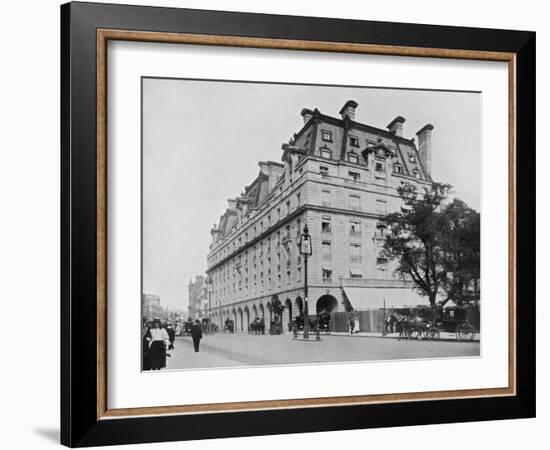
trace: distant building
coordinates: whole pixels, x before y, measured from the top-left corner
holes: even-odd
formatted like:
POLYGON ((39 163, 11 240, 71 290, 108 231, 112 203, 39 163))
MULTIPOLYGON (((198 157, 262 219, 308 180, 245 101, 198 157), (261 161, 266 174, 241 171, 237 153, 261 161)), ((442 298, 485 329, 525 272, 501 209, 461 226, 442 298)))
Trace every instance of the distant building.
POLYGON ((161 306, 160 301, 160 297, 157 295, 144 293, 142 296, 142 317, 148 321, 151 321, 155 319, 164 319, 166 315, 165 308, 161 306))
POLYGON ((426 125, 417 132, 418 148, 414 139, 403 136, 404 117, 399 116, 392 120, 385 130, 356 121, 357 102, 350 100, 341 109, 339 118, 326 115, 317 110, 302 109, 303 126, 282 149, 282 162, 259 162, 259 174, 239 197, 228 199, 228 207, 211 230, 212 241, 207 259, 207 273, 212 281, 212 317, 214 322, 221 325, 227 316, 234 320, 237 331, 244 331, 256 316, 263 317, 267 323, 273 318, 274 302, 284 306, 282 321, 284 326, 296 316, 303 313, 304 263, 296 245, 306 223, 312 238, 313 255, 308 259, 309 315, 324 311, 344 311, 381 308, 385 300, 387 307, 426 303, 425 299, 417 295, 409 284, 395 278, 391 267, 381 254, 386 230, 378 224, 381 218, 404 207, 396 189, 405 182, 421 189, 431 185, 432 125, 426 125))
POLYGON ((194 319, 204 318, 208 316, 208 291, 205 277, 201 275, 197 275, 194 280, 189 281, 188 290, 189 307, 188 305, 189 318, 194 319))

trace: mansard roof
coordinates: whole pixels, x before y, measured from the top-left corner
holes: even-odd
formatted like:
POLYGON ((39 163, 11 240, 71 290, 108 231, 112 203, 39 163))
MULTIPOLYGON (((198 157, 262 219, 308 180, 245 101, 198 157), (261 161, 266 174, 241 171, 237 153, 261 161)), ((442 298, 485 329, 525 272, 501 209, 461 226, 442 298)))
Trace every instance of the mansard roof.
MULTIPOLYGON (((305 108, 311 117, 293 137, 293 141, 297 141, 310 127, 310 125, 323 123, 332 125, 348 131, 355 130, 367 133, 377 139, 377 143, 368 148, 381 148, 376 146, 382 144, 385 151, 391 151, 402 167, 405 175, 414 176, 414 171, 420 171, 426 180, 431 180, 431 176, 423 166, 414 138, 407 138, 400 136, 389 130, 380 128, 350 119, 348 115, 342 119, 321 113, 316 107, 313 111, 305 108), (412 152, 415 156, 415 162, 410 162, 408 154, 412 152), (388 146, 385 142, 392 142, 388 146)), ((345 159, 346 155, 346 146, 342 145, 338 150, 340 153, 340 159, 345 159)), ((402 117, 398 115, 388 126, 392 125, 395 121, 403 122, 406 120, 402 117)), ((428 124, 420 130, 417 134, 426 129, 433 129, 432 125, 428 124)), ((309 153, 315 152, 315 148, 310 148, 309 153)), ((363 149, 363 152, 368 149, 363 149)))

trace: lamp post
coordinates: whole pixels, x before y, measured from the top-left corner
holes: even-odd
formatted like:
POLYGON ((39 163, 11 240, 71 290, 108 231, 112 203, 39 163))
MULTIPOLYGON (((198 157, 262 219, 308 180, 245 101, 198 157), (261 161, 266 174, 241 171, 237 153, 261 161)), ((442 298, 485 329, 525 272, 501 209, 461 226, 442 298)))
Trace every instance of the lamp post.
POLYGON ((304 317, 304 329, 303 333, 304 339, 309 339, 309 326, 308 303, 308 257, 312 255, 312 250, 311 237, 306 223, 303 230, 303 232, 300 237, 299 246, 300 254, 304 255, 304 309, 303 313, 304 317))

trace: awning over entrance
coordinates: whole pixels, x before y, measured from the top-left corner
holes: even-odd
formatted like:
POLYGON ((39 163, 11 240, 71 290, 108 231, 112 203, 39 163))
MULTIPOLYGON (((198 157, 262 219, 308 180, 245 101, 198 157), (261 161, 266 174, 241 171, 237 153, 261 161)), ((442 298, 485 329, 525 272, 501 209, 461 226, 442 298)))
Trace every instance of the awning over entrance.
POLYGON ((350 270, 350 273, 351 277, 357 276, 358 277, 362 277, 363 275, 363 273, 361 269, 359 268, 353 268, 353 266, 350 270))
POLYGON ((393 288, 349 287, 343 287, 344 293, 354 310, 366 310, 379 309, 383 308, 385 302, 386 309, 394 308, 413 307, 420 305, 428 304, 428 300, 420 296, 410 288, 393 288))

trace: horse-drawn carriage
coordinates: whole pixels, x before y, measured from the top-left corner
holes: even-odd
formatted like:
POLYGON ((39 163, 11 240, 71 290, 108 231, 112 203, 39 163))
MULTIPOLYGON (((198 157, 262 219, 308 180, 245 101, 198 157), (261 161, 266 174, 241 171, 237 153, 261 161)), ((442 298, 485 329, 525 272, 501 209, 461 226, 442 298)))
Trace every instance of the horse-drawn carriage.
POLYGON ((265 334, 265 324, 264 320, 258 317, 255 317, 253 321, 249 324, 249 326, 248 330, 249 334, 254 334, 256 335, 265 334))
POLYGON ((182 335, 185 336, 190 336, 191 334, 191 328, 193 325, 193 321, 190 319, 187 320, 187 321, 183 323, 182 330, 182 335))
MULTIPOLYGON (((456 309, 439 310, 435 315, 435 320, 431 309, 426 308, 422 310, 418 310, 408 317, 393 311, 391 318, 394 319, 395 331, 399 333, 399 339, 430 339, 435 340, 440 339, 441 332, 453 333, 458 341, 471 341, 475 339, 476 331, 472 324, 464 314, 455 314, 456 309)), ((458 308, 459 311, 465 308, 458 308)))
POLYGON ((224 333, 234 333, 234 323, 232 319, 227 318, 224 323, 224 333))
MULTIPOLYGON (((324 312, 319 313, 316 317, 308 316, 309 324, 309 331, 315 331, 318 329, 320 333, 330 334, 331 328, 331 315, 326 311, 322 311, 324 312)), ((303 331, 304 327, 304 315, 299 315, 301 316, 296 316, 291 325, 295 325, 298 331, 303 331)))
POLYGON ((330 334, 331 330, 331 316, 329 312, 325 310, 324 310, 318 314, 317 319, 317 325, 321 333, 330 334))

